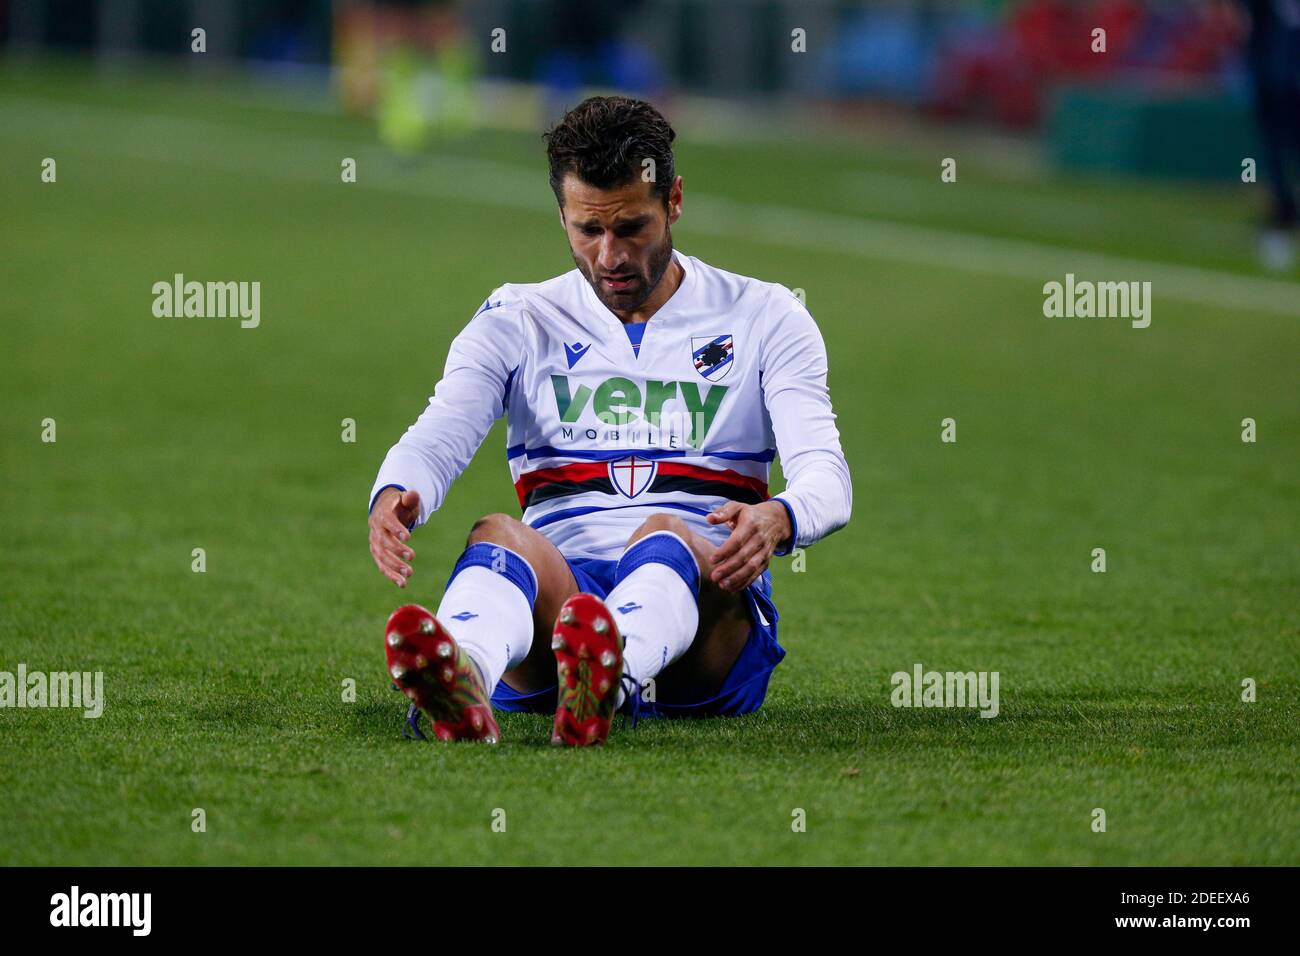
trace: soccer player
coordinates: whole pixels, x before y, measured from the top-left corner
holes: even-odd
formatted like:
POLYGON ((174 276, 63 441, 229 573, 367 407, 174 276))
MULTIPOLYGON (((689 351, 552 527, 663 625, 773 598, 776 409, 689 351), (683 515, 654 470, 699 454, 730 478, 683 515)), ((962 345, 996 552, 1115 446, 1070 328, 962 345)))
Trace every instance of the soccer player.
POLYGON ((576 107, 547 135, 550 182, 576 269, 546 282, 504 285, 492 292, 451 346, 445 369, 426 408, 382 462, 370 499, 370 550, 379 570, 404 589, 412 573, 411 532, 432 517, 498 417, 507 416, 507 457, 523 518, 491 513, 475 522, 434 615, 416 604, 397 609, 384 633, 389 674, 412 701, 408 720, 417 735, 422 711, 440 740, 499 739, 492 709, 554 713, 553 743, 582 746, 606 741, 613 715, 693 716, 746 714, 761 706, 772 670, 782 659, 768 568, 771 558, 816 541, 849 521, 852 489, 827 388, 827 355, 818 328, 800 300, 784 287, 722 271, 674 250, 670 228, 683 213, 683 184, 674 167, 672 128, 650 104, 625 97, 594 97, 576 107), (786 479, 785 491, 769 497, 767 475, 777 453, 786 479))

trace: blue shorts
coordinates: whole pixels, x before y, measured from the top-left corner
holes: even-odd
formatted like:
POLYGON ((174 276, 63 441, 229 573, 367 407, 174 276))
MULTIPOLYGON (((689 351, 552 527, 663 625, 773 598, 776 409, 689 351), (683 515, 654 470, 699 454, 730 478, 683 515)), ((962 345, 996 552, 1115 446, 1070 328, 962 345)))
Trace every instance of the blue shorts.
MULTIPOLYGON (((777 640, 778 613, 772 601, 770 573, 766 572, 744 591, 751 621, 750 636, 717 694, 705 700, 681 701, 666 699, 661 693, 658 700, 642 702, 639 716, 648 717, 732 716, 746 714, 758 710, 764 700, 771 673, 786 653, 777 640)), ((614 560, 566 558, 580 591, 593 594, 603 599, 613 589, 618 561, 614 560)), ((493 692, 492 703, 497 710, 554 714, 557 704, 557 686, 526 694, 516 691, 501 681, 493 692)))

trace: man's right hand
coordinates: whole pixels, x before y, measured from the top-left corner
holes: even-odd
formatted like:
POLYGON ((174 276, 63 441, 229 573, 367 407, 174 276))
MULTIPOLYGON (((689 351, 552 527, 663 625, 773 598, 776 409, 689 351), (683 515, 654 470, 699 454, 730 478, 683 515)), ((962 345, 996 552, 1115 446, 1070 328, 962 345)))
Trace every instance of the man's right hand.
POLYGON ((418 520, 420 499, 417 492, 390 487, 380 492, 369 515, 370 551, 376 564, 383 574, 400 587, 406 587, 406 580, 414 571, 408 563, 415 557, 414 552, 408 543, 411 536, 407 526, 418 520))

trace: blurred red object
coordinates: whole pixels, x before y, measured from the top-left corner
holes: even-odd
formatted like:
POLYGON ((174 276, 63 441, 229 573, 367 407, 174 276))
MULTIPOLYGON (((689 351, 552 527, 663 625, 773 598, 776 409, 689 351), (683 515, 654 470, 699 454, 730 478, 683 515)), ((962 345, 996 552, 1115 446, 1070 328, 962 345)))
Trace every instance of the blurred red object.
POLYGON ((1057 0, 1026 0, 986 31, 964 36, 938 53, 931 107, 938 115, 955 118, 988 117, 1010 128, 1030 128, 1040 123, 1048 92, 1059 83, 1106 79, 1136 68, 1153 72, 1211 73, 1239 46, 1240 26, 1229 4, 1218 1, 1186 5, 1171 16, 1156 16, 1147 5, 1136 0, 1102 0, 1081 4, 1057 0), (1094 51, 1096 29, 1104 30, 1105 52, 1094 51))

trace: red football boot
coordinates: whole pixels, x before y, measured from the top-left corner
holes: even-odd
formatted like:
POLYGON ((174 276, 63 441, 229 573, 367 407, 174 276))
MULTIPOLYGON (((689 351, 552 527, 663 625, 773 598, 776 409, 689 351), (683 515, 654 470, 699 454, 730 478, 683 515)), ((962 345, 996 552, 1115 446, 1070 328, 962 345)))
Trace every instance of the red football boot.
POLYGON ((610 612, 603 601, 591 594, 579 593, 569 598, 562 607, 554 629, 552 645, 557 662, 558 704, 553 727, 552 743, 556 745, 581 746, 604 743, 608 737, 623 673, 623 641, 610 612))
POLYGON ((426 608, 416 605, 407 605, 397 609, 387 621, 385 641, 389 674, 395 683, 430 720, 437 738, 445 741, 474 740, 497 743, 499 730, 476 667, 450 634, 426 608))

